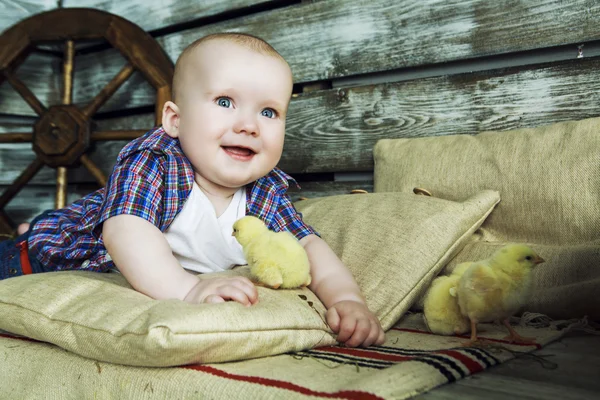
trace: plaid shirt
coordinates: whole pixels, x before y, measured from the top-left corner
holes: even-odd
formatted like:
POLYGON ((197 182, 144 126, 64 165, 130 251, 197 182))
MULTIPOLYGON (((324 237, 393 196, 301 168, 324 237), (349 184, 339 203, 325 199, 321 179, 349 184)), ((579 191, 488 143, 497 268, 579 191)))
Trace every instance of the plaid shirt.
MULTIPOLYGON (((98 271, 105 271, 115 266, 103 245, 102 224, 108 218, 122 214, 134 215, 145 219, 165 232, 181 210, 192 189, 194 178, 194 172, 191 165, 181 150, 178 139, 170 138, 160 126, 126 145, 119 154, 117 162, 105 188, 100 189, 84 197, 65 208, 53 211, 33 225, 29 239, 29 254, 34 256, 47 268, 54 270, 69 270, 74 269, 98 271)), ((289 186, 288 181, 296 182, 281 170, 275 168, 270 173, 247 186, 246 214, 259 217, 273 231, 287 230, 299 239, 316 232, 302 221, 301 215, 294 208, 286 192, 289 186)))

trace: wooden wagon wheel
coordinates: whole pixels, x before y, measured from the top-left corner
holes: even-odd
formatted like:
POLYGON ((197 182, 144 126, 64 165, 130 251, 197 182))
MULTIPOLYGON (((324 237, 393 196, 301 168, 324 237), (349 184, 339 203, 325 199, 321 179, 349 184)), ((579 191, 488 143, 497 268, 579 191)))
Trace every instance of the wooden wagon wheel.
POLYGON ((31 142, 37 157, 5 191, 0 197, 0 231, 4 233, 12 232, 15 225, 4 211, 4 207, 45 164, 57 169, 57 191, 55 204, 57 208, 65 207, 67 190, 67 168, 79 162, 89 170, 101 186, 106 185, 106 177, 86 154, 91 141, 120 140, 137 138, 146 131, 141 130, 90 132, 91 117, 130 76, 137 69, 157 90, 155 114, 157 125, 161 123, 161 112, 163 104, 170 99, 170 87, 174 70, 173 64, 158 43, 138 26, 118 16, 98 10, 81 8, 70 8, 51 11, 39 14, 22 21, 5 31, 0 37, 0 85, 5 80, 18 92, 39 116, 31 133, 9 133, 0 135, 0 143, 14 143, 31 142), (80 108, 72 105, 73 71, 75 50, 74 40, 105 39, 124 56, 128 62, 88 105, 80 108), (24 61, 37 43, 65 41, 62 104, 46 108, 16 75, 15 71, 24 61))

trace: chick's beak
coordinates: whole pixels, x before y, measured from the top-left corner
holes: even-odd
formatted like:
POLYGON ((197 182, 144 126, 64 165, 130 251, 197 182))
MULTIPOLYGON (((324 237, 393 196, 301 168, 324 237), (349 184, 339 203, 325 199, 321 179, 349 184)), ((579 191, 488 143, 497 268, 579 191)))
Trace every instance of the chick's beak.
POLYGON ((233 230, 231 236, 236 236, 236 232, 234 231, 233 230))
POLYGON ((545 261, 542 257, 538 256, 537 255, 536 258, 535 257, 533 261, 535 265, 539 264, 546 262, 545 261))

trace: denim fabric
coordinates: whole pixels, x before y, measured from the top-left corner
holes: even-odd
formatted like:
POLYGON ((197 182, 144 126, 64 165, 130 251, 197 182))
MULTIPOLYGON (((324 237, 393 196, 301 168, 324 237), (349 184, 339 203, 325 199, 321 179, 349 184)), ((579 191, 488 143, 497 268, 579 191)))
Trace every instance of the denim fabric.
MULTIPOLYGON (((18 245, 20 243, 28 240, 31 230, 28 230, 27 232, 13 239, 5 240, 0 242, 0 280, 23 275, 23 273, 20 258, 20 249, 18 245)), ((32 273, 48 272, 48 270, 43 267, 36 257, 29 253, 29 261, 32 269, 32 273)), ((37 217, 30 223, 30 227, 33 227, 38 220, 46 216, 46 214, 51 211, 49 209, 37 217)))

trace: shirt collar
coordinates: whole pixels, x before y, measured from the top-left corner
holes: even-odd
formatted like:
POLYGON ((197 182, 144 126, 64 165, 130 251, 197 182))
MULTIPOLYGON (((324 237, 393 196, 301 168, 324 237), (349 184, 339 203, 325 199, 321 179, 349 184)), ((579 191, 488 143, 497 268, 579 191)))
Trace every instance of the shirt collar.
POLYGON ((271 187, 275 190, 276 193, 285 193, 289 187, 292 182, 297 188, 301 188, 300 187, 295 179, 278 168, 274 168, 271 172, 258 180, 265 180, 269 182, 271 187))

